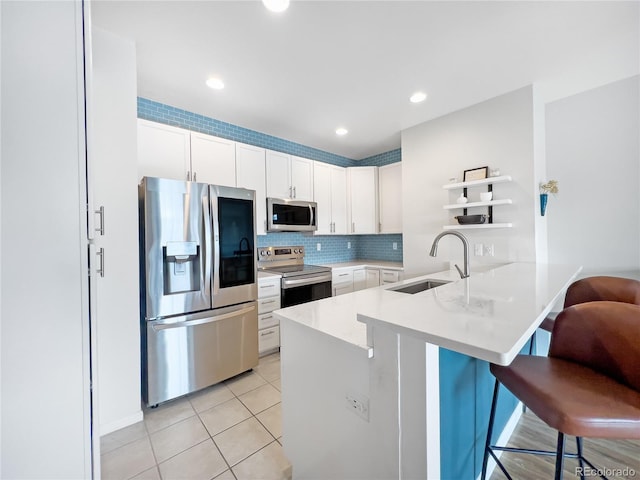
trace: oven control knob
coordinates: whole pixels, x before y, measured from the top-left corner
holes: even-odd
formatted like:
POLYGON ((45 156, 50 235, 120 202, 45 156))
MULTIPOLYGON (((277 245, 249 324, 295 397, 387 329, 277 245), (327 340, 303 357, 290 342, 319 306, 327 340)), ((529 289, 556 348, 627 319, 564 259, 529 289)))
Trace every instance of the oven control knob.
POLYGON ((294 254, 298 254, 299 252, 299 250, 298 249, 294 249, 294 254))
POLYGON ((260 251, 260 255, 263 256, 265 255, 265 251, 260 251))
POLYGON ((269 257, 271 255, 271 251, 267 251, 266 253, 269 257))

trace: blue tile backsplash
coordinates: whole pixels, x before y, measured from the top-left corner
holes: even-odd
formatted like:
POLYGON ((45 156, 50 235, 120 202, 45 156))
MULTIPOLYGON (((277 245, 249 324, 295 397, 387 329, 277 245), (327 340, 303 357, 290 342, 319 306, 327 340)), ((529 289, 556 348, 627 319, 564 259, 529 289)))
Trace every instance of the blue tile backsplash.
MULTIPOLYGON (((137 102, 138 118, 149 120, 264 148, 344 167, 359 166, 381 166, 401 161, 401 148, 359 160, 355 160, 224 122, 147 99, 138 97, 137 102)), ((258 246, 274 246, 301 245, 305 247, 305 262, 312 264, 322 264, 363 259, 402 262, 402 234, 331 236, 324 236, 291 232, 293 233, 272 233, 258 237, 258 246), (321 246, 321 251, 316 250, 318 242, 321 246), (397 250, 393 250, 394 241, 397 245, 397 250), (352 248, 347 248, 350 241, 352 248)))
POLYGON ((293 246, 300 245, 305 248, 305 261, 310 264, 323 264, 350 261, 357 259, 379 260, 399 262, 403 261, 402 250, 402 234, 364 235, 315 235, 308 233, 291 233, 270 233, 266 235, 257 237, 258 247, 275 246, 293 246), (321 246, 321 251, 316 250, 318 242, 321 246), (395 242, 398 250, 393 250, 393 242, 395 242), (352 248, 347 248, 350 241, 352 248))

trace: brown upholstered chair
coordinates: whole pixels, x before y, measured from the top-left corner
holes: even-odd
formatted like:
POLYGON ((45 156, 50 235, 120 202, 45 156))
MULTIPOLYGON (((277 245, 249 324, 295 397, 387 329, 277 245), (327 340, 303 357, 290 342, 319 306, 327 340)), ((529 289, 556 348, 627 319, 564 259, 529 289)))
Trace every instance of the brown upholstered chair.
MULTIPOLYGON (((628 278, 605 276, 594 276, 575 281, 568 289, 565 297, 564 308, 582 303, 594 301, 614 301, 633 304, 640 305, 640 281, 628 278)), ((555 320, 555 316, 548 316, 542 323, 539 328, 552 332, 555 320)))
POLYGON ((582 437, 621 439, 640 439, 640 306, 621 302, 599 301, 579 304, 564 309, 557 317, 551 339, 550 351, 548 357, 540 356, 520 355, 508 366, 491 365, 490 370, 496 378, 481 479, 485 479, 489 455, 493 457, 503 472, 510 477, 494 452, 498 450, 550 455, 554 453, 537 450, 514 449, 490 445, 499 384, 501 383, 548 425, 558 431, 555 478, 562 479, 563 461, 566 456, 576 458, 583 469, 585 464, 597 469, 583 457, 582 437), (564 454, 565 435, 577 436, 577 454, 564 454))
MULTIPOLYGON (((571 284, 566 293, 564 304, 564 308, 583 303, 594 301, 613 301, 640 305, 640 281, 627 278, 607 276, 594 276, 578 280, 571 284)), ((543 320, 539 327, 540 329, 552 332, 557 314, 551 314, 543 320)), ((535 332, 531 339, 530 345, 529 354, 533 353, 535 342, 535 332)))

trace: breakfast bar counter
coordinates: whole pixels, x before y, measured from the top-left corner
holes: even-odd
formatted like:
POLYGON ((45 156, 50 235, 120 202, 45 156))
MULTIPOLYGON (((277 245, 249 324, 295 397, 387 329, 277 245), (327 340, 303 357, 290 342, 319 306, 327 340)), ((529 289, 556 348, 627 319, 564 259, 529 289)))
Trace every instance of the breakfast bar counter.
MULTIPOLYGON (((293 466, 293 478, 443 478, 450 477, 476 479, 475 438, 482 438, 483 421, 473 421, 474 416, 483 416, 484 396, 490 396, 491 384, 486 361, 509 365, 580 271, 579 267, 525 263, 511 263, 462 279, 454 272, 442 272, 275 311, 281 327, 282 396, 284 450, 293 466), (471 408, 469 426, 451 421, 447 408, 461 401, 462 408, 471 408), (424 280, 436 280, 448 283, 413 294, 397 291, 403 287, 415 290, 424 280), (469 461, 463 464, 445 452, 452 448, 469 461)), ((517 421, 518 407, 512 402, 505 417, 504 434, 509 435, 509 425, 517 421)))

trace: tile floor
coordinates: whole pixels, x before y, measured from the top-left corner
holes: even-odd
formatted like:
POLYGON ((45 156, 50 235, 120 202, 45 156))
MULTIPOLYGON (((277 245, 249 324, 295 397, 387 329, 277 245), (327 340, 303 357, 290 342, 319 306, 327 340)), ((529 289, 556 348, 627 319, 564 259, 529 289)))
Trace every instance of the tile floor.
POLYGON ((278 480, 291 478, 291 466, 284 456, 281 441, 280 357, 277 353, 262 358, 254 370, 194 394, 169 402, 154 409, 144 409, 144 421, 107 435, 101 438, 101 461, 102 479, 109 480, 141 479, 222 480, 278 480))

